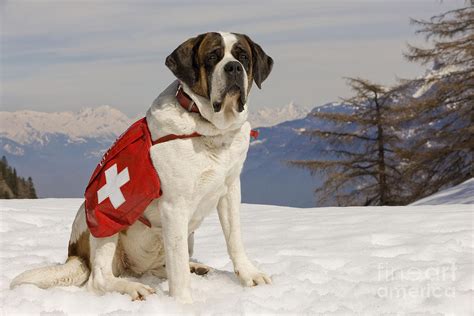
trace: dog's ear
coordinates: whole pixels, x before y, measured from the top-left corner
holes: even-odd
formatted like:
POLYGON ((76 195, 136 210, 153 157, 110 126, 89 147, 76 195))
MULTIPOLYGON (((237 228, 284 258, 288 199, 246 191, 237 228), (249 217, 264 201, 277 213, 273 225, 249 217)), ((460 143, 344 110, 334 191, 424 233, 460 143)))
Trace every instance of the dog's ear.
POLYGON ((252 57, 253 67, 252 69, 254 80, 259 89, 261 89, 261 85, 263 81, 267 78, 271 71, 273 66, 273 59, 264 52, 260 45, 254 42, 246 35, 244 35, 250 46, 252 51, 252 57))
POLYGON ((199 67, 196 56, 198 48, 205 36, 205 34, 202 34, 195 37, 189 39, 177 47, 166 59, 165 64, 172 72, 177 78, 191 87, 198 81, 199 71, 199 67))

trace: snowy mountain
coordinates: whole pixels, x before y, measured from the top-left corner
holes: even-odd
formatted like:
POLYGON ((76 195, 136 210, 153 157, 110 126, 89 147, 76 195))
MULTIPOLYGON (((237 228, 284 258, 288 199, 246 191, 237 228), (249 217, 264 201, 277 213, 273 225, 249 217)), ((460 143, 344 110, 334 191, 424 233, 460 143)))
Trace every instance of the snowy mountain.
MULTIPOLYGON (((89 138, 93 138, 114 140, 119 135, 128 127, 133 123, 134 119, 130 118, 120 111, 108 105, 104 105, 96 108, 85 108, 77 112, 56 112, 50 113, 24 110, 13 112, 0 112, 0 138, 8 139, 20 145, 47 145, 51 138, 58 135, 64 135, 70 143, 83 142, 89 138)), ((309 110, 297 105, 291 103, 286 106, 279 108, 264 108, 251 113, 249 120, 254 127, 272 126, 282 122, 301 118, 307 115, 309 110)), ((21 150, 15 153, 12 149, 4 149, 12 154, 21 155, 21 150)))
POLYGON ((421 85, 413 85, 413 93, 411 94, 414 98, 418 98, 422 97, 428 93, 432 90, 436 88, 437 81, 442 80, 448 75, 454 72, 461 70, 459 66, 452 65, 444 66, 439 65, 435 65, 432 69, 428 69, 423 76, 419 76, 418 80, 426 80, 427 82, 421 85))
POLYGON ((7 200, 0 203, 1 228, 0 233, 0 245, 2 252, 0 259, 0 315, 154 315, 158 314, 211 315, 283 314, 302 315, 472 315, 473 292, 472 205, 440 205, 393 207, 295 208, 243 204, 241 210, 242 234, 248 255, 258 267, 272 277, 273 284, 248 288, 244 288, 239 284, 228 256, 217 215, 213 213, 196 232, 194 258, 217 269, 206 276, 191 275, 191 288, 194 304, 182 305, 168 296, 168 282, 147 274, 135 280, 157 289, 157 294, 149 296, 146 301, 131 301, 128 296, 110 292, 100 297, 79 287, 60 287, 43 290, 31 285, 25 285, 9 290, 9 284, 14 277, 25 270, 65 262, 71 224, 82 199, 44 199, 39 200, 7 200))
POLYGON ((109 106, 102 106, 94 109, 87 108, 75 113, 71 112, 63 112, 47 113, 31 111, 5 112, 0 112, 0 155, 5 155, 12 166, 16 168, 20 175, 32 177, 37 188, 37 192, 40 197, 61 197, 82 196, 85 187, 93 170, 103 153, 116 138, 120 134, 127 129, 133 120, 117 110, 109 106))
POLYGON ((7 139, 21 145, 47 145, 53 137, 62 135, 67 138, 70 143, 84 142, 87 138, 96 138, 113 140, 125 130, 133 121, 120 111, 106 105, 95 108, 86 108, 78 112, 59 112, 49 113, 32 111, 0 112, 0 138, 7 139))
MULTIPOLYGON (((126 130, 135 119, 131 119, 121 112, 109 106, 103 106, 96 108, 87 108, 77 112, 65 112, 45 113, 32 111, 0 112, 0 155, 5 155, 10 163, 19 171, 20 175, 32 176, 34 180, 40 197, 79 197, 83 195, 84 189, 92 172, 103 153, 122 132, 126 130)), ((285 121, 305 115, 306 111, 292 103, 287 106, 276 110, 262 109, 256 114, 253 125, 268 125, 272 122, 285 121), (271 112, 275 113, 273 118, 271 112)), ((271 130, 275 137, 268 134, 268 128, 262 129, 263 135, 271 140, 269 145, 279 141, 285 141, 287 136, 292 138, 293 130, 285 125, 271 130)), ((305 198, 295 193, 295 206, 310 206, 314 205, 311 188, 301 189, 305 198)), ((255 187, 254 183, 262 183, 262 179, 253 179, 262 175, 252 169, 245 178, 249 187, 255 187)), ((306 179, 298 187, 302 186, 312 181, 305 171, 297 170, 295 174, 299 174, 306 179)), ((309 124, 304 118, 293 123, 296 129, 301 129, 300 123, 309 124)), ((281 143, 279 160, 286 160, 284 147, 281 143)), ((276 168, 282 168, 290 173, 284 163, 276 162, 276 168)), ((261 165, 259 156, 255 161, 255 155, 250 165, 261 165)), ((261 150, 263 146, 258 146, 255 142, 251 149, 261 150)), ((266 161, 271 157, 263 156, 260 158, 266 161)), ((249 200, 256 201, 252 195, 249 200)), ((280 200, 285 205, 292 205, 280 200)), ((276 158, 278 152, 271 156, 276 158)), ((244 194, 244 202, 248 198, 244 194)), ((265 201, 257 199, 257 203, 265 201)), ((287 196, 292 192, 288 192, 283 198, 287 196)), ((261 190, 269 187, 265 185, 261 190)))
POLYGON ((253 128, 254 127, 267 127, 276 125, 283 122, 288 121, 304 118, 310 111, 310 109, 297 105, 292 102, 287 105, 279 108, 265 108, 258 110, 251 110, 249 116, 249 120, 253 128))

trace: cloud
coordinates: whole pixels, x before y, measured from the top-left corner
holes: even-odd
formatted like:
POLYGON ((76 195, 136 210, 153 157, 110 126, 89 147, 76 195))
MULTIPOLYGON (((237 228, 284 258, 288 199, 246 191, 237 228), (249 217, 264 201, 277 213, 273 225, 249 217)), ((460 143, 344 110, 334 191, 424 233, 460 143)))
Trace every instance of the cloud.
POLYGON ((251 99, 255 106, 279 106, 292 100, 310 107, 348 93, 341 77, 357 75, 384 82, 393 82, 395 75, 412 76, 420 72, 421 68, 403 60, 401 53, 407 40, 414 40, 413 30, 408 23, 409 16, 428 18, 432 15, 463 4, 462 0, 453 1, 448 4, 435 1, 374 1, 198 1, 121 2, 111 1, 36 2, 16 1, 5 2, 2 7, 2 108, 8 110, 23 108, 52 111, 59 110, 74 110, 81 107, 109 104, 131 114, 135 114, 148 106, 156 96, 173 79, 163 62, 168 53, 187 38, 208 30, 229 30, 250 34, 276 61, 274 72, 264 86, 264 90, 256 92, 251 99))

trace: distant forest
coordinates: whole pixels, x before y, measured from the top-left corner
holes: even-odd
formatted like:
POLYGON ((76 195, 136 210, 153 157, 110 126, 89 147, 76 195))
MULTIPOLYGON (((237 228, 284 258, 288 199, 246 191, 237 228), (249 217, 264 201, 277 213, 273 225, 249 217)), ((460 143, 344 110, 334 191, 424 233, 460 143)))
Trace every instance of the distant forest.
POLYGON ((26 179, 17 175, 17 171, 9 165, 5 156, 3 156, 0 162, 0 199, 36 199, 37 197, 35 188, 31 176, 26 179))

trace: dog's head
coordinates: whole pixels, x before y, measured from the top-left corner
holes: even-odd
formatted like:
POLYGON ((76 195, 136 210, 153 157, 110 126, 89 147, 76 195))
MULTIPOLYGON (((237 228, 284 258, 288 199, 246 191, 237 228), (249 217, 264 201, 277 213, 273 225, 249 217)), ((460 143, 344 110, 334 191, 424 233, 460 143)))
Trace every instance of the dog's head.
POLYGON ((180 81, 184 83, 202 102, 200 109, 203 116, 219 128, 226 128, 246 110, 247 100, 253 80, 260 89, 262 83, 270 74, 273 64, 272 58, 267 55, 259 45, 254 42, 246 35, 234 33, 220 33, 210 32, 199 35, 184 42, 166 58, 166 65, 180 81))

